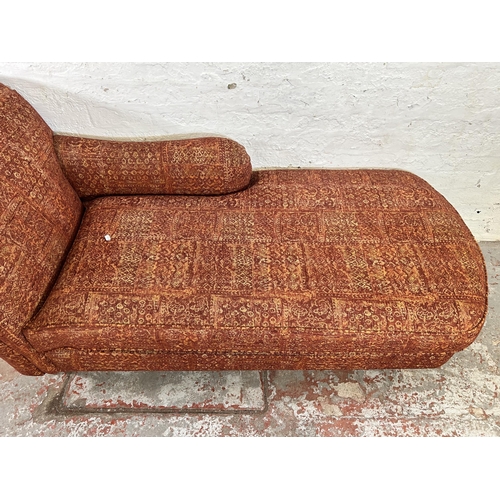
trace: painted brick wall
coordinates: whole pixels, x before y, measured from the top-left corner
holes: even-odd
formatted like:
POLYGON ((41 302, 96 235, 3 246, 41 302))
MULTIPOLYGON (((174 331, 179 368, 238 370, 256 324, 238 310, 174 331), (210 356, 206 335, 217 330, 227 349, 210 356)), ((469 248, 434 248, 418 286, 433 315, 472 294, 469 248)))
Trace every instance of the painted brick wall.
POLYGON ((426 179, 454 204, 478 240, 500 240, 500 64, 414 63, 101 63, 0 63, 0 81, 15 88, 33 104, 56 132, 97 137, 148 138, 198 134, 211 134, 231 137, 244 145, 252 158, 254 167, 386 167, 407 169, 426 179))

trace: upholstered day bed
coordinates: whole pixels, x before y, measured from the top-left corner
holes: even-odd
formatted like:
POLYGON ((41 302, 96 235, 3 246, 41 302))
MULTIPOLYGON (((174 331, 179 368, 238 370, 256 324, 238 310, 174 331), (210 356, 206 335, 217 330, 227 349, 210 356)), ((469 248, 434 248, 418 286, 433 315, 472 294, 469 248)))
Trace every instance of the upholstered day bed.
POLYGON ((120 142, 54 135, 36 111, 16 92, 0 84, 0 355, 23 374, 34 375, 64 371, 118 370, 218 370, 411 368, 438 367, 474 340, 483 325, 487 306, 487 288, 483 256, 467 227, 452 206, 421 178, 402 170, 360 169, 253 170, 245 148, 230 139, 214 138, 150 142, 120 142))

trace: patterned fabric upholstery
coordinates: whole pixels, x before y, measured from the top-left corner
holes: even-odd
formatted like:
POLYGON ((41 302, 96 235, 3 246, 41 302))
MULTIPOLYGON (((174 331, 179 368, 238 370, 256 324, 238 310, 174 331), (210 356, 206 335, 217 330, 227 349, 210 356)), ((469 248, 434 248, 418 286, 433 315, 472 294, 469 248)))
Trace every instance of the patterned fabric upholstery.
POLYGON ((240 190, 246 187, 250 179, 252 168, 250 159, 243 146, 229 139, 215 137, 168 141, 142 142, 125 142, 82 138, 55 135, 55 145, 65 174, 80 197, 123 194, 188 194, 211 195, 228 193, 240 190))
POLYGON ((467 227, 449 203, 423 180, 408 172, 389 170, 274 170, 254 172, 249 189, 222 196, 118 196, 90 200, 78 235, 55 287, 37 316, 23 331, 28 340, 63 370, 333 369, 412 368, 440 366, 455 352, 468 346, 480 331, 486 312, 486 277, 483 256, 467 227))
POLYGON ((21 329, 39 306, 56 277, 79 224, 81 213, 81 202, 62 173, 55 153, 51 131, 35 110, 16 92, 0 83, 0 312, 0 355, 8 360, 22 373, 35 375, 55 369, 50 361, 31 347, 21 333, 21 329))

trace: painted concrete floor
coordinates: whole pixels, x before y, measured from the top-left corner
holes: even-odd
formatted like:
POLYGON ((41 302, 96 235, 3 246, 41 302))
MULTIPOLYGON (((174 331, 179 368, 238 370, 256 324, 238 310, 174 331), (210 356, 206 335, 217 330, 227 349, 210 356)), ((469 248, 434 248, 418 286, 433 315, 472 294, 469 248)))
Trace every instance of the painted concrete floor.
POLYGON ((21 375, 0 359, 0 436, 500 436, 500 241, 480 243, 487 263, 490 289, 489 313, 484 328, 474 343, 439 369, 418 370, 225 372, 83 373, 29 377, 21 375))

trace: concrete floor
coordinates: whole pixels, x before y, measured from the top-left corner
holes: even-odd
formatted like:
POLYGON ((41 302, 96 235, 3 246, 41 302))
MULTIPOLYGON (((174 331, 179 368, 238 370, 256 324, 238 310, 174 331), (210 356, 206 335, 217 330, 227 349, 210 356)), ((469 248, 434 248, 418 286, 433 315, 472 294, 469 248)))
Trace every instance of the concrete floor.
POLYGON ((500 241, 480 243, 487 263, 490 289, 489 313, 484 328, 474 343, 439 369, 419 370, 222 372, 86 373, 52 375, 29 377, 21 375, 0 359, 0 436, 500 436, 500 241))

